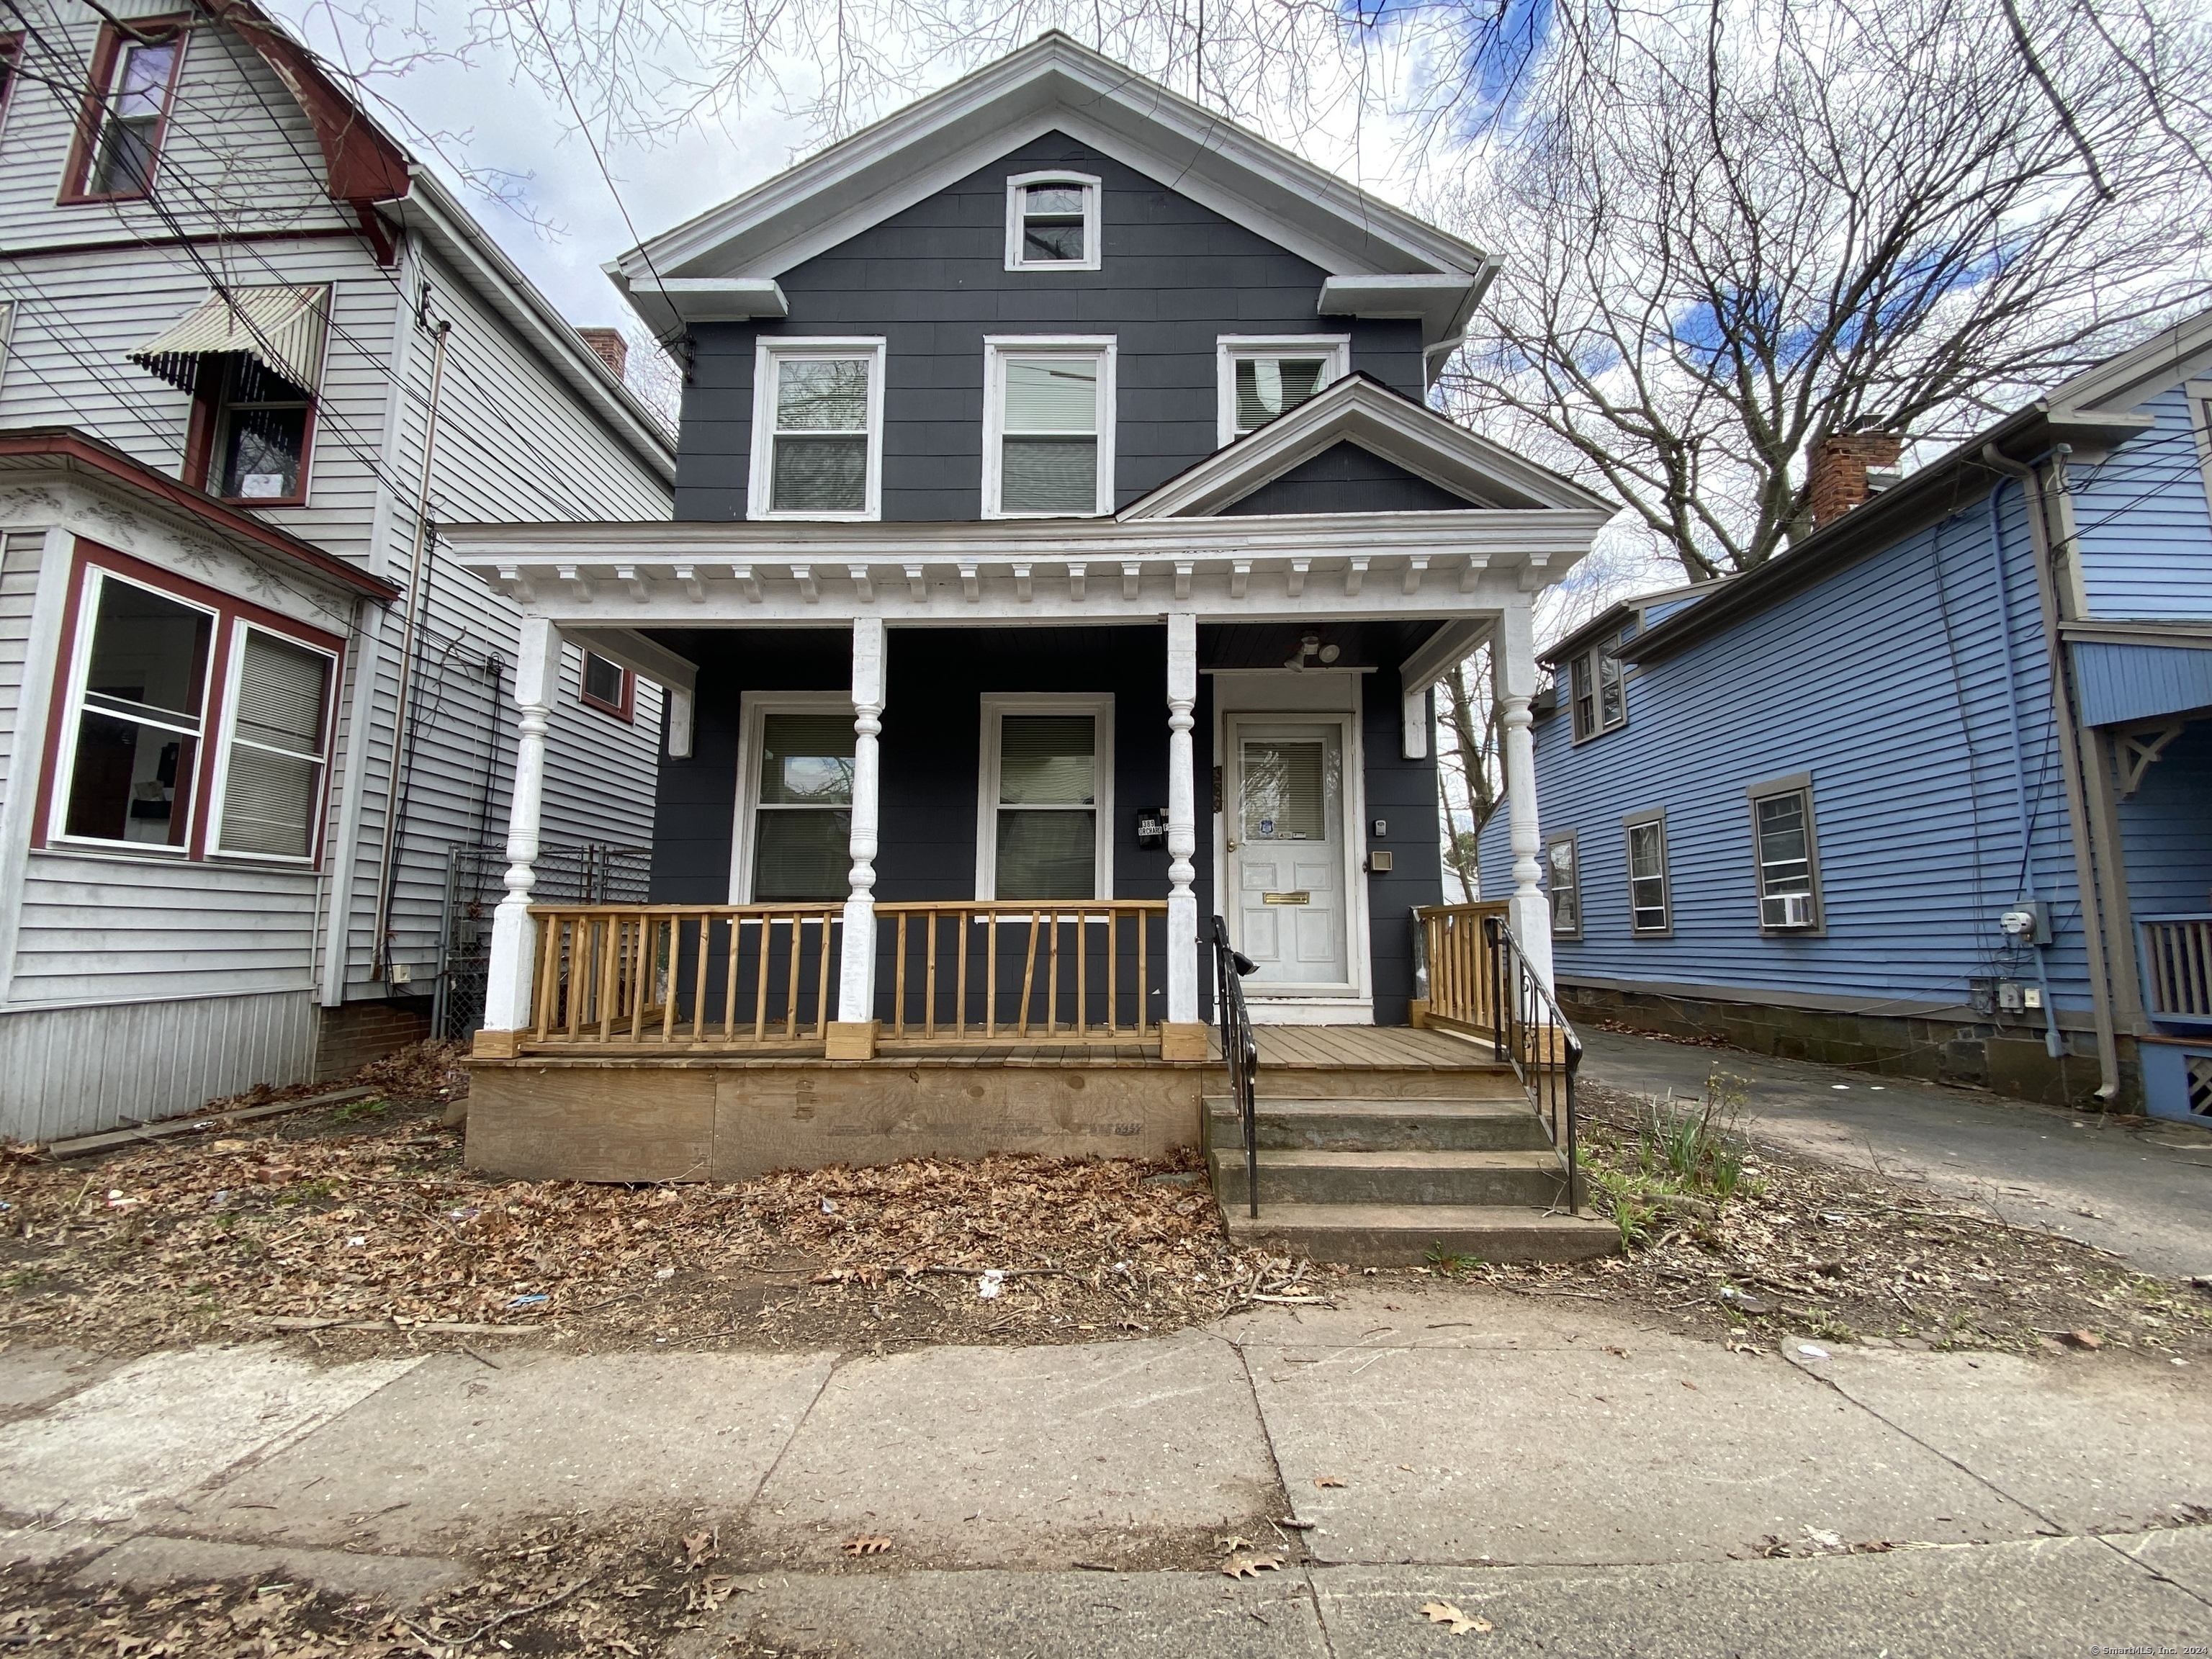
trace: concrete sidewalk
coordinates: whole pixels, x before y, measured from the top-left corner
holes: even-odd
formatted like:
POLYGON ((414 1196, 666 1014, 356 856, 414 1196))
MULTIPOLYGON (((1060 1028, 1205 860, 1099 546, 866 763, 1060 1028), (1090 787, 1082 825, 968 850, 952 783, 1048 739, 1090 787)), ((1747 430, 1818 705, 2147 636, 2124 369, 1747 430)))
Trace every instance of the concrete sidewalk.
POLYGON ((1700 1097, 1706 1076, 1717 1068, 1748 1080, 1753 1138, 1887 1176, 1917 1181, 1978 1202, 2009 1224, 2045 1228, 2127 1256, 2145 1271, 2172 1276, 2212 1274, 2212 1133, 2155 1119, 2132 1125, 1983 1093, 1880 1077, 1845 1069, 1579 1027, 1585 1046, 1584 1075, 1599 1084, 1656 1096, 1700 1097))
POLYGON ((2212 1413, 2200 1370, 2108 1352, 2040 1360, 1858 1348, 1741 1355, 1559 1298, 1373 1280, 1331 1309, 1271 1309, 1200 1332, 1078 1346, 927 1350, 884 1357, 674 1352, 568 1357, 542 1346, 319 1367, 272 1346, 163 1352, 124 1365, 46 1352, 0 1354, 0 1507, 14 1522, 4 1555, 49 1559, 81 1550, 86 1583, 277 1574, 401 1601, 433 1595, 469 1572, 467 1555, 549 1514, 719 1528, 724 1558, 750 1574, 718 1628, 684 1638, 702 1656, 737 1633, 787 1650, 858 1655, 1619 1653, 1795 1655, 2030 1653, 2200 1641, 2212 1630, 2212 1530, 2191 1524, 2212 1501, 2212 1413), (1233 1535, 1285 1553, 1286 1570, 1246 1582, 1199 1570, 1233 1535), (1479 1644, 1421 1615, 1434 1599, 1491 1625, 1479 1644), (890 1553, 855 1564, 838 1547, 858 1532, 890 1538, 890 1553))

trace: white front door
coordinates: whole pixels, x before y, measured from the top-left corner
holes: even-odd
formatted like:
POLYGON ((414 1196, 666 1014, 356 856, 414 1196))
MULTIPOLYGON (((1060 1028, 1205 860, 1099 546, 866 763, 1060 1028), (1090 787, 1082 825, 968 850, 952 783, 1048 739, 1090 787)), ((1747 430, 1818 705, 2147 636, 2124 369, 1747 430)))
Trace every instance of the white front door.
POLYGON ((1231 718, 1227 723, 1226 841, 1229 885, 1235 896, 1238 947, 1259 966, 1246 985, 1262 991, 1280 986, 1345 993, 1351 988, 1345 811, 1345 735, 1341 723, 1231 718))

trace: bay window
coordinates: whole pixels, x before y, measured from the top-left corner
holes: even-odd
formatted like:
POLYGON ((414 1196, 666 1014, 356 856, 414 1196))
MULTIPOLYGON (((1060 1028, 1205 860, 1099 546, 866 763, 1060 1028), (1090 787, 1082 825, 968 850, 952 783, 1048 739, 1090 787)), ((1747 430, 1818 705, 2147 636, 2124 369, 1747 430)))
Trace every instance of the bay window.
POLYGON ((310 863, 318 854, 341 641, 140 562, 104 552, 80 562, 71 645, 60 665, 57 702, 62 729, 41 843, 78 843, 189 857, 229 856, 310 863))
POLYGON ((1115 343, 1111 337, 987 337, 982 512, 987 518, 1106 515, 1113 511, 1115 387, 1115 343))

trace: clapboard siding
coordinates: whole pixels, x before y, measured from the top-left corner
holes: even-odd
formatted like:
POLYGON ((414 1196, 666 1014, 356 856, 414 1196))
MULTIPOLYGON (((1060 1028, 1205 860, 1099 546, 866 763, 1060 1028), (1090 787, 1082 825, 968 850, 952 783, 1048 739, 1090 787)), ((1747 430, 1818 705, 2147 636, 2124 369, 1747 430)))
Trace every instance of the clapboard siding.
POLYGON ((1425 701, 1432 738, 1421 760, 1403 758, 1401 683, 1396 668, 1386 664, 1363 678, 1362 740, 1364 754, 1364 822, 1357 826, 1369 851, 1390 851, 1395 867, 1389 872, 1364 874, 1370 908, 1370 949, 1374 1021, 1380 1025, 1403 1025, 1414 986, 1411 910, 1443 902, 1441 845, 1432 692, 1425 701), (1384 837, 1375 837, 1372 823, 1379 818, 1389 826, 1384 837))
POLYGON ((11 532, 0 537, 0 802, 7 799, 11 786, 15 729, 26 671, 31 612, 43 558, 45 538, 41 533, 11 532))
POLYGON ((272 994, 250 994, 0 1013, 0 1136, 20 1140, 46 1140, 112 1128, 119 1122, 173 1115, 259 1085, 288 1085, 313 1079, 318 1013, 312 994, 303 990, 272 994))
MULTIPOLYGON (((2020 892, 2021 852, 1986 498, 1719 634, 1630 676, 1627 726, 1577 746, 1563 706, 1540 721, 1536 734, 1537 799, 1543 832, 1577 834, 1583 909, 1582 939, 1554 943, 1559 975, 1959 1006, 1975 975, 2033 973, 2033 960, 2001 949, 1995 918, 2020 892), (1825 927, 1822 936, 1760 935, 1746 787, 1802 770, 1812 773, 1825 927), (1674 921, 1670 938, 1633 938, 1628 915, 1624 817, 1665 809, 1674 921)), ((2057 940, 2045 959, 2057 1006, 2078 1011, 2089 1006, 2082 932, 2027 534, 2018 488, 2007 485, 2001 501, 2007 559, 2003 600, 2013 636, 2033 851, 2042 896, 2052 900, 2057 940)), ((1506 814, 1499 813, 1480 837, 1486 892, 1510 890, 1506 814)))
POLYGON ((2130 905, 2136 918, 2160 915, 2212 913, 2212 723, 2200 720, 2185 729, 2144 772, 2136 791, 2118 802, 2118 817, 2125 855, 2130 905))
POLYGON ((727 520, 744 517, 756 342, 762 335, 880 335, 886 338, 883 514, 887 520, 975 520, 980 512, 984 336, 1002 333, 1113 334, 1117 341, 1116 504, 1126 504, 1216 449, 1216 342, 1222 334, 1349 333, 1352 364, 1417 399, 1424 394, 1419 324, 1316 316, 1323 271, 1153 179, 1061 134, 1052 132, 780 276, 791 313, 777 325, 695 325, 691 383, 685 392, 676 512, 678 519, 727 520), (1007 176, 1060 166, 1102 179, 1102 270, 1091 272, 1010 272, 1003 268, 1007 176))
POLYGON ((1357 445, 1342 441, 1292 468, 1222 510, 1225 514, 1242 515, 1328 513, 1363 513, 1466 509, 1469 501, 1357 445))
POLYGON ((2122 446, 2096 465, 2069 466, 2069 490, 2088 614, 2100 618, 2212 618, 2212 514, 2209 516, 2201 453, 2185 388, 2177 386, 2141 407, 2156 416, 2156 428, 2122 446))

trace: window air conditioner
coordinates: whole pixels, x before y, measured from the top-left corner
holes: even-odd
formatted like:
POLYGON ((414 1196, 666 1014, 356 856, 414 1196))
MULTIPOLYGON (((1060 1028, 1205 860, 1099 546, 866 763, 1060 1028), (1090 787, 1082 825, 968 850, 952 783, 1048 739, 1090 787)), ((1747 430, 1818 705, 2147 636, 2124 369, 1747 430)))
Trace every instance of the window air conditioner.
POLYGON ((1814 926, 1811 896, 1803 892, 1778 896, 1780 912, 1778 926, 1787 928, 1805 928, 1814 926))

